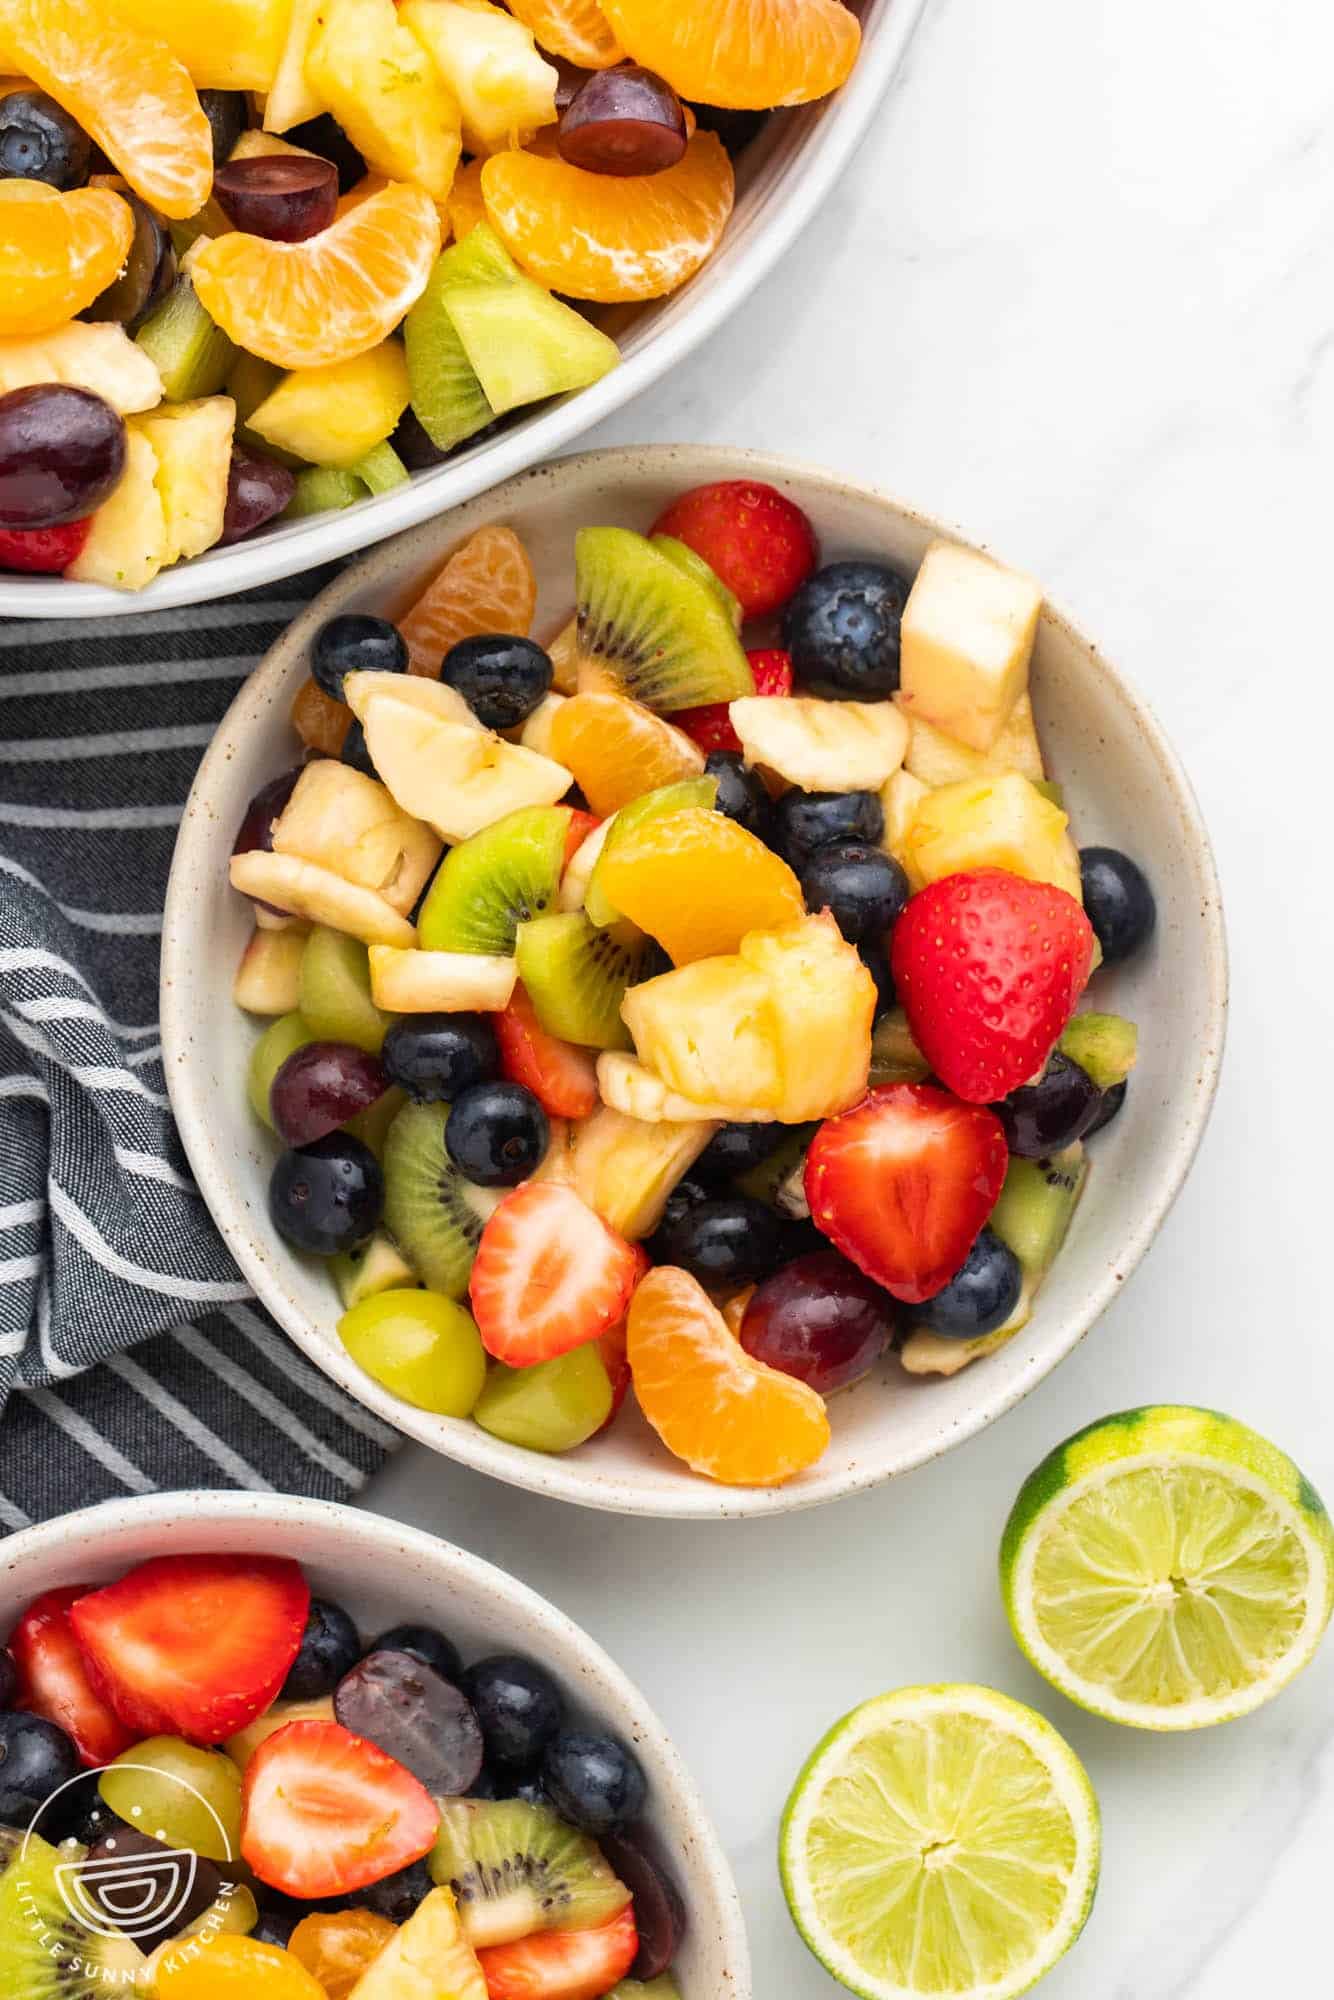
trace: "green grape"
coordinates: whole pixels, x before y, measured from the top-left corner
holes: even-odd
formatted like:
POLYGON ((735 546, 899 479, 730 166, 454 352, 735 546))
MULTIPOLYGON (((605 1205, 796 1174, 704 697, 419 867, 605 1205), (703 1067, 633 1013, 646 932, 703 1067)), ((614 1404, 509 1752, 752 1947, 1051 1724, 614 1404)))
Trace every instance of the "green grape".
POLYGON ((480 1426, 499 1439, 539 1451, 557 1454, 574 1448, 598 1432, 611 1413, 613 1399, 610 1380, 595 1343, 587 1345, 545 1362, 516 1370, 497 1363, 472 1414, 480 1426))
POLYGON ((679 1990, 670 1976, 665 1974, 647 1983, 631 1979, 620 1982, 606 2000, 680 2000, 679 1990))
POLYGON ((204 1750, 175 1737, 160 1736, 146 1740, 127 1751, 101 1774, 98 1789, 105 1804, 129 1825, 171 1847, 189 1849, 215 1862, 229 1862, 240 1853, 241 1773, 231 1758, 219 1751, 204 1750))
POLYGON ((341 1129, 365 1143, 378 1159, 382 1159, 388 1129, 407 1101, 406 1093, 397 1086, 392 1086, 369 1106, 347 1121, 341 1129))
POLYGON ((259 1038, 252 1049, 247 1078, 248 1101, 255 1115, 270 1131, 274 1129, 269 1100, 271 1086, 278 1069, 295 1050, 318 1039, 302 1015, 294 1012, 275 1019, 259 1038))
POLYGON ((313 929, 303 952, 300 970, 300 1011, 316 1039, 344 1042, 378 1055, 393 1017, 382 1012, 372 1003, 367 945, 357 939, 322 926, 313 929))
POLYGON ((415 1289, 391 1289, 367 1298, 343 1315, 337 1329, 352 1358, 383 1386, 415 1406, 439 1414, 463 1418, 471 1412, 486 1381, 486 1357, 476 1325, 463 1306, 436 1293, 415 1289))

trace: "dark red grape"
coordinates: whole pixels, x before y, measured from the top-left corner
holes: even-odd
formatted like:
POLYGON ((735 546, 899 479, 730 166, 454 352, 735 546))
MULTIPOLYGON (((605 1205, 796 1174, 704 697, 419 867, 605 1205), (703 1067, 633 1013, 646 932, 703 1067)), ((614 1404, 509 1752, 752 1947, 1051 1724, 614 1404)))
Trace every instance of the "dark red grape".
POLYGON ((475 1783, 483 1765, 483 1738, 476 1715, 460 1690, 411 1653, 387 1650, 371 1653, 341 1681, 334 1695, 335 1714, 341 1725, 371 1741, 407 1768, 434 1796, 464 1796, 475 1783))
POLYGON ((124 420, 99 395, 63 384, 40 384, 16 389, 0 398, 0 526, 22 530, 48 528, 79 520, 93 512, 117 488, 125 468, 126 430, 124 420))
POLYGON ((274 825, 286 806, 304 769, 304 765, 296 765, 261 789, 252 799, 235 837, 232 853, 237 854, 258 850, 267 852, 272 851, 274 825))
POLYGON ((131 208, 134 220, 134 233, 125 267, 117 279, 100 294, 81 316, 88 320, 118 322, 131 327, 169 290, 177 275, 176 254, 166 225, 141 198, 128 191, 121 195, 131 208))
POLYGON ((768 111, 734 110, 694 103, 691 107, 695 114, 699 129, 714 133, 721 141, 730 156, 735 158, 750 145, 763 129, 770 115, 768 111))
POLYGON ((388 1087, 388 1080, 378 1058, 350 1044, 324 1041, 305 1044, 293 1052, 278 1069, 270 1089, 270 1107, 275 1128, 288 1146, 306 1146, 331 1133, 377 1100, 388 1087))
POLYGON ((323 113, 288 130, 284 136, 287 142, 327 160, 334 165, 338 175, 339 193, 346 194, 364 178, 368 170, 366 161, 343 129, 329 113, 323 113))
POLYGON ((563 113, 583 86, 594 73, 558 56, 547 53, 545 59, 557 69, 558 79, 554 95, 555 108, 558 114, 563 113))
POLYGON ((238 230, 277 242, 301 242, 327 228, 334 218, 338 196, 338 174, 333 164, 321 158, 293 153, 231 160, 216 173, 212 189, 220 207, 238 230))
POLYGON ((557 142, 562 159, 586 170, 608 175, 635 176, 657 173, 676 165, 684 155, 687 143, 686 117, 679 97, 663 79, 640 65, 626 64, 592 75, 576 93, 560 118, 557 142))
POLYGON ((284 512, 295 491, 295 476, 290 470, 267 458, 233 446, 221 545, 233 543, 248 536, 284 512))
POLYGON ((742 1347, 754 1358, 826 1395, 866 1375, 886 1348, 894 1328, 893 1302, 884 1292, 834 1250, 813 1252, 785 1266, 759 1286, 746 1309, 739 1335, 742 1347))
POLYGON ((631 1891, 640 1947, 630 1970, 635 1981, 652 1981, 667 1971, 675 1960, 686 1926, 686 1911, 681 1895, 652 1852, 641 1829, 634 1827, 604 1833, 600 1843, 606 1858, 620 1881, 631 1891))
POLYGON ((409 405, 404 411, 390 439, 392 448, 409 471, 427 470, 445 462, 449 454, 438 449, 433 443, 409 405))

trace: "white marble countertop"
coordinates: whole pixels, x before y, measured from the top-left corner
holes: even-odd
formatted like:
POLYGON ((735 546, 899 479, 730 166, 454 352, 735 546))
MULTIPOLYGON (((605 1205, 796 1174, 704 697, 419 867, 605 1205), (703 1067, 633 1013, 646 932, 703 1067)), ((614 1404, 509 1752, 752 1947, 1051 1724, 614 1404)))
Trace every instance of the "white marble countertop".
POLYGON ((1321 1135, 1329 944, 1307 902, 1329 836, 1334 690, 1329 657, 1334 373, 1334 28, 1308 0, 1258 10, 1237 0, 930 0, 913 49, 860 160, 786 265, 692 364, 589 442, 689 439, 764 445, 863 476, 944 515, 1037 575, 1152 698, 1192 773, 1216 840, 1234 957, 1232 1032, 1221 1097, 1197 1167, 1155 1250, 1096 1331, 1022 1407, 965 1449, 891 1486, 837 1507, 756 1524, 695 1526, 627 1521, 541 1503, 411 1449, 379 1480, 370 1504, 459 1541, 531 1582, 591 1629, 647 1690, 701 1780, 734 1861, 751 1926, 758 2000, 828 2000, 836 1991, 790 1930, 773 1861, 778 1812, 795 1769, 829 1722, 863 1698, 908 1681, 978 1679, 1037 1704, 1083 1754, 1104 1805, 1102 1892, 1084 1939, 1042 1988, 1044 2000, 1238 2000, 1327 1990, 1327 1882, 1334 1837, 1334 1639, 1302 1682, 1256 1719, 1199 1737, 1154 1739, 1087 1719, 1035 1678, 1010 1642, 993 1576, 998 1533, 1020 1480, 1047 1449, 1083 1422, 1140 1401, 1202 1401, 1231 1411, 1283 1444, 1334 1500, 1334 1346, 1317 1274, 1331 1198, 1321 1135))

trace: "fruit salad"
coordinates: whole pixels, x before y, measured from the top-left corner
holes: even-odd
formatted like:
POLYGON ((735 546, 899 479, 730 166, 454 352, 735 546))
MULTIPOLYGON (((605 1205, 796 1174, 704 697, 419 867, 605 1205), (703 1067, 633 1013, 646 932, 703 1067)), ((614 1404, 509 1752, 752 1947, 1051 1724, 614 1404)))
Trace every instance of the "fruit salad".
POLYGON ((168 565, 284 522, 391 490, 522 408, 591 386, 621 358, 601 310, 664 297, 688 282, 717 249, 734 206, 734 156, 754 138, 770 108, 806 103, 840 88, 858 56, 860 25, 840 0, 692 0, 666 10, 655 0, 201 0, 9 0, 0 18, 0 567, 136 591, 168 565))
POLYGON ((435 1626, 405 1621, 368 1643, 339 1603, 314 1596, 299 1566, 288 1560, 227 1554, 154 1558, 104 1587, 53 1589, 27 1608, 0 1654, 0 1990, 32 1999, 123 1992, 154 2000, 680 2000, 670 1969, 686 1923, 685 1905, 642 1823, 646 1775, 626 1744, 570 1711, 560 1686, 540 1660, 498 1653, 465 1664, 457 1646, 435 1626))
POLYGON ((953 1375, 1026 1325, 1089 1171, 1086 1144, 1119 1113, 1138 1046, 1135 1025, 1088 1001, 1089 975, 1144 948, 1155 926, 1154 894, 1135 860, 1106 846, 1075 847, 1063 792, 1044 764, 1028 683, 1041 599, 1034 583, 968 549, 936 541, 913 577, 873 552, 825 558, 806 515, 777 489, 741 479, 682 494, 644 533, 590 523, 574 534, 573 617, 535 642, 536 580, 519 538, 503 523, 478 529, 395 623, 347 612, 318 628, 292 714, 304 756, 257 795, 238 833, 229 873, 255 914, 234 997, 267 1023, 249 1060, 249 1104, 279 1145, 268 1194, 273 1227, 295 1250, 327 1259, 343 1305, 336 1335, 361 1368, 400 1399, 542 1452, 574 1450, 608 1428, 630 1391, 665 1447, 698 1475, 767 1487, 801 1474, 828 1446, 830 1398, 869 1375, 953 1375))

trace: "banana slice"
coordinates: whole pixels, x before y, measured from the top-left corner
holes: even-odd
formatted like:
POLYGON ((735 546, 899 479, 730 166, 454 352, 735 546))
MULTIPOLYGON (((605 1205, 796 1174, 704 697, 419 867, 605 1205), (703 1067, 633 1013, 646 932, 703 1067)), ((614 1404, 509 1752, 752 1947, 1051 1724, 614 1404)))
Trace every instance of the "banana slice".
POLYGON ((432 714, 442 721, 456 722, 480 732, 483 726, 460 693, 449 684, 420 676, 379 671, 358 671, 344 676, 344 700, 358 720, 364 724, 370 700, 381 695, 432 714))
POLYGON ((554 718, 568 697, 556 692, 549 692, 532 712, 523 725, 517 739, 524 747, 547 757, 552 757, 551 737, 554 718))
POLYGON ((750 696, 731 702, 728 711, 749 765, 761 764, 792 784, 809 791, 879 790, 901 765, 908 742, 908 726, 903 716, 889 701, 871 704, 825 701, 813 698, 750 696))
POLYGON ((630 1117, 650 1123, 688 1124, 695 1121, 750 1122, 771 1122, 775 1115, 772 1109, 698 1103, 671 1089, 633 1056, 618 1052, 606 1052, 598 1057, 597 1068, 599 1088, 605 1105, 630 1117))
POLYGON ((231 857, 230 876, 233 887, 243 894, 367 942, 412 947, 416 936, 414 927, 374 890, 349 882, 322 866, 289 854, 256 850, 231 857))
POLYGON ((396 949, 372 944, 369 955, 372 1000, 379 1009, 390 1012, 500 1011, 508 1005, 518 976, 514 958, 478 954, 396 949))
POLYGON ((321 758, 307 765, 273 830, 273 850, 309 861, 353 884, 376 891, 402 916, 412 909, 440 857, 442 842, 430 826, 402 811, 385 785, 333 759, 321 758))
POLYGON ((363 720, 368 752, 378 772, 403 811, 428 823, 447 841, 459 842, 521 807, 556 803, 573 783, 572 774, 559 763, 487 731, 441 718, 399 698, 398 693, 372 696, 363 720))

